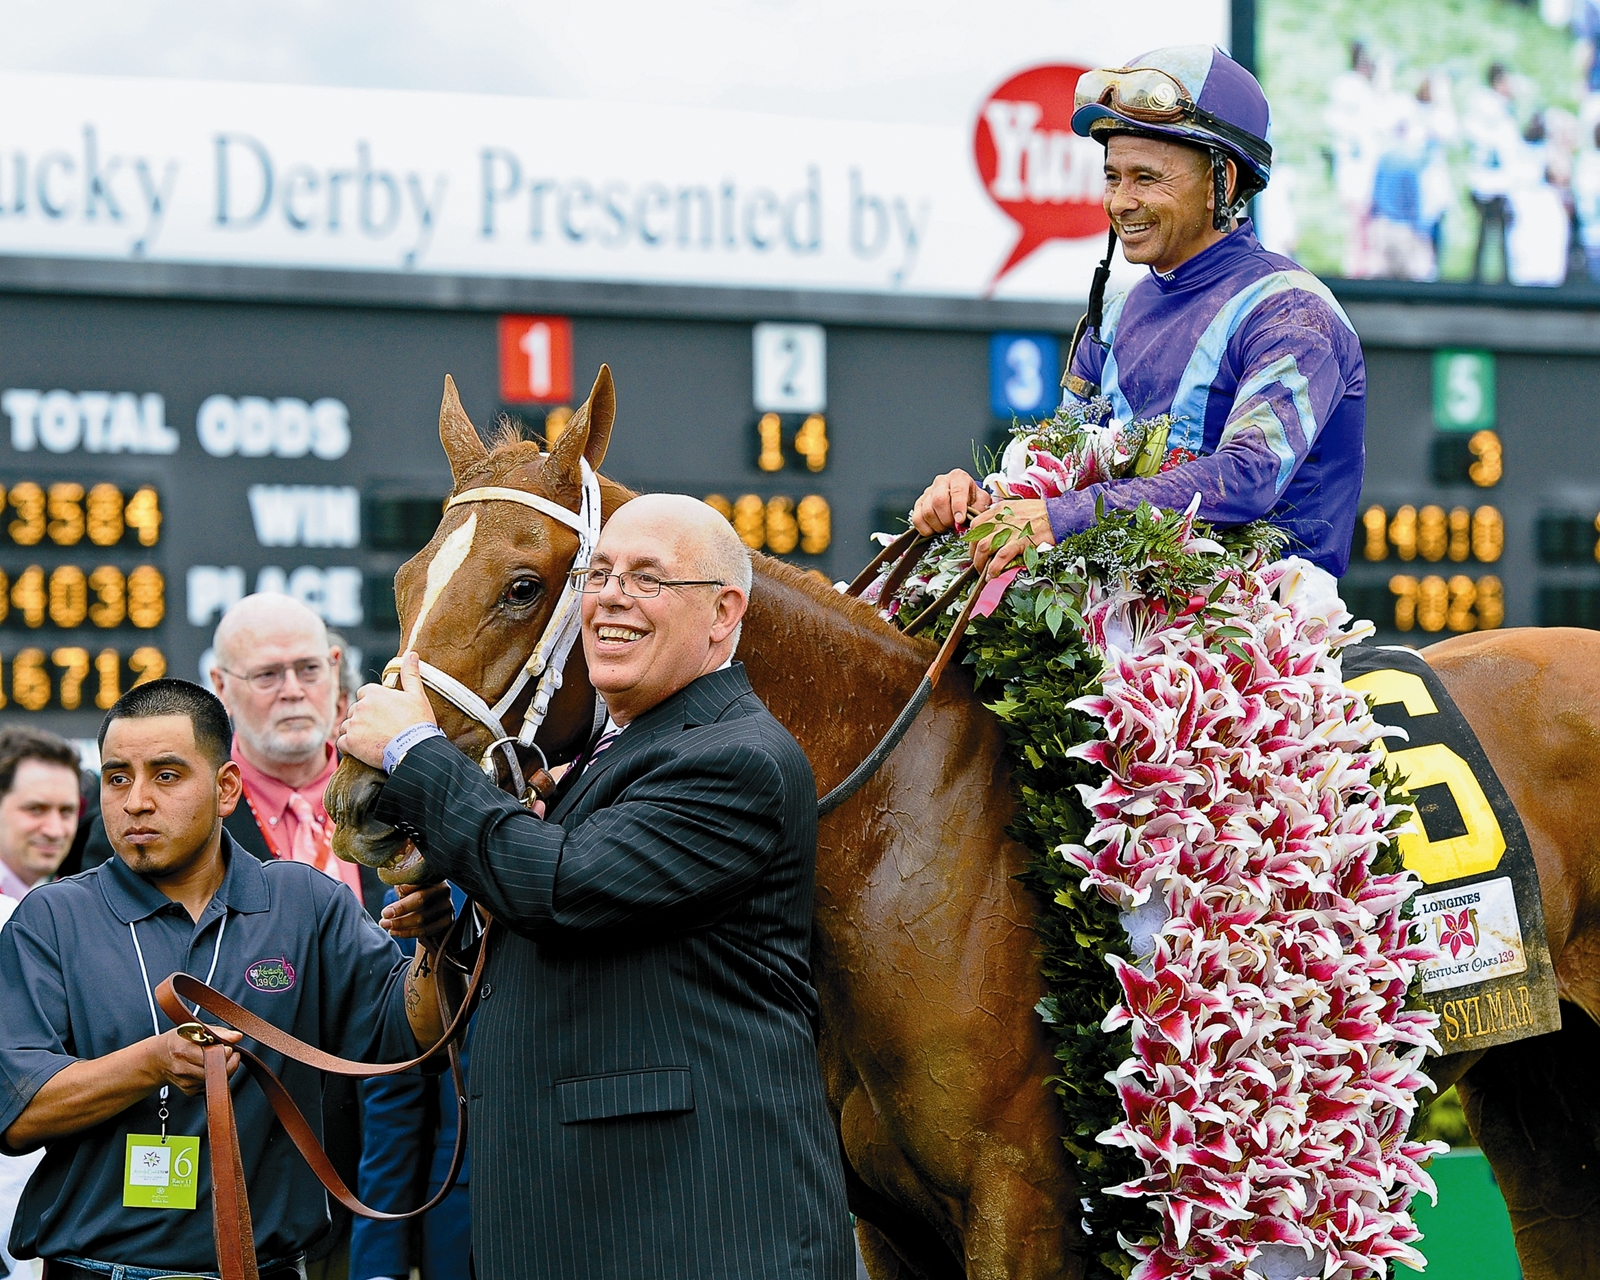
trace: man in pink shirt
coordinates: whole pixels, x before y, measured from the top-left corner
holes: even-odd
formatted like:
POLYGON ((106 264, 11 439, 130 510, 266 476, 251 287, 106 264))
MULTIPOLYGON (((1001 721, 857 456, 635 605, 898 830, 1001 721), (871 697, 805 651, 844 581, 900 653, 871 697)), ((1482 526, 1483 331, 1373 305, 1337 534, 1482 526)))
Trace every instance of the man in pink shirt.
POLYGON ((272 857, 306 862, 348 885, 360 901, 365 898, 360 866, 337 859, 331 849, 333 826, 323 805, 323 792, 338 760, 330 742, 339 694, 339 649, 330 645, 324 622, 306 606, 284 595, 260 594, 244 597, 224 614, 214 634, 211 680, 235 728, 232 756, 242 770, 245 805, 240 805, 240 819, 251 818, 272 857))

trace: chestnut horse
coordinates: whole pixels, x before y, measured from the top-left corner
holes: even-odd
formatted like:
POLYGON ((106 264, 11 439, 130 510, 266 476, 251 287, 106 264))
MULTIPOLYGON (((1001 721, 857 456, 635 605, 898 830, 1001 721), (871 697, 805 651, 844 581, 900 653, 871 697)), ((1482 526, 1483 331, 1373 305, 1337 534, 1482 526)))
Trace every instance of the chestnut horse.
MULTIPOLYGON (((820 821, 813 963, 822 1011, 819 1051, 831 1107, 839 1126, 862 1250, 874 1280, 1036 1280, 1081 1274, 1087 1245, 1080 1229, 1074 1173, 1061 1143, 1062 1113, 1048 1080, 1055 1065, 1034 1007, 1043 992, 1032 924, 1037 905, 1018 882, 1027 853, 1005 834, 1012 803, 1000 731, 961 670, 951 670, 888 763, 850 800, 820 821)), ((1523 814, 1538 862, 1549 940, 1566 1001, 1567 1030, 1538 1042, 1435 1062, 1440 1088, 1460 1078, 1466 1108, 1510 1203, 1528 1276, 1587 1276, 1600 1258, 1600 1170, 1592 1105, 1579 1083, 1600 1048, 1600 874, 1600 814, 1589 800, 1600 792, 1600 637, 1591 632, 1507 631, 1454 640, 1428 651, 1523 814)), ((760 697, 802 744, 825 793, 867 755, 915 689, 934 651, 811 575, 760 555, 739 654, 760 697)), ((462 544, 468 509, 449 510, 433 540, 395 576, 403 633, 422 658, 490 701, 512 683, 553 610, 578 544, 566 526, 511 502, 473 504, 476 525, 462 544)), ((577 511, 583 459, 598 471, 615 417, 611 376, 603 366, 593 392, 550 451, 508 437, 486 448, 447 381, 439 428, 457 491, 490 486, 528 491, 577 511)), ((346 758, 327 789, 337 852, 401 881, 418 869, 401 835, 368 817, 385 775, 346 758)), ((577 647, 537 740, 551 760, 569 759, 590 735, 594 702, 577 647)), ((476 760, 496 735, 436 695, 440 726, 476 760)), ((602 479, 604 516, 633 495, 602 479)))

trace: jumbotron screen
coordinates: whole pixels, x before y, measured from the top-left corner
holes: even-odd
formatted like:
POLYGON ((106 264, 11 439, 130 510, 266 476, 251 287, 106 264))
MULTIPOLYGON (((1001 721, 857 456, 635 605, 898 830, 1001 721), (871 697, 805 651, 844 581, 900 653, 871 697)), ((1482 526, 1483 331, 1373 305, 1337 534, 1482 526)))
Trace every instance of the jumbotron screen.
POLYGON ((1600 289, 1600 61, 1594 54, 1600 31, 1600 0, 1412 0, 1386 5, 1359 0, 1255 0, 1255 53, 1258 72, 1272 104, 1275 162, 1271 187, 1256 204, 1264 241, 1324 277, 1600 289))

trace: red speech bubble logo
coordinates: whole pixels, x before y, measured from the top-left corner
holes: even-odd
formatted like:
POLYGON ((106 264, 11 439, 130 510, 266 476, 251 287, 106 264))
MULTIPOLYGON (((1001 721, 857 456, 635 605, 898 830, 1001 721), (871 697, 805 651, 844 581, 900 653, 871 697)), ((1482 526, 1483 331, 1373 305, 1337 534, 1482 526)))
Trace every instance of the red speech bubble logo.
POLYGON ((1109 224, 1101 204, 1104 187, 1104 151, 1098 142, 1071 133, 1075 86, 1086 69, 1067 65, 1045 65, 1022 71, 995 89, 977 115, 973 145, 976 165, 986 192, 1019 228, 1019 238, 990 283, 989 289, 1030 254, 1051 240, 1078 240, 1105 234, 1109 224))

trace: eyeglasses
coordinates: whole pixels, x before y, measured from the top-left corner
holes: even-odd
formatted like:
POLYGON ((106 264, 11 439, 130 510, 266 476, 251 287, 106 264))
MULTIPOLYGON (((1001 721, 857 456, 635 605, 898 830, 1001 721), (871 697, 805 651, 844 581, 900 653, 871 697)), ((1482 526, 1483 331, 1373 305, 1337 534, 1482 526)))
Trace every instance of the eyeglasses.
POLYGON ((580 592, 591 594, 603 592, 609 579, 615 578, 623 594, 636 599, 649 599, 659 596, 662 589, 695 586, 726 586, 722 580, 667 580, 648 573, 632 572, 609 572, 593 567, 573 569, 569 575, 580 592))
POLYGON ((1166 72, 1150 68, 1119 68, 1090 71, 1080 77, 1075 88, 1075 110, 1093 104, 1106 105, 1135 119, 1153 122, 1172 122, 1193 114, 1194 105, 1180 83, 1166 72))
POLYGON ((326 659, 307 659, 288 664, 282 664, 259 669, 248 673, 238 672, 225 668, 219 668, 227 674, 246 681, 254 689, 260 692, 274 691, 282 687, 288 673, 292 670, 300 686, 309 688, 318 686, 329 677, 331 666, 326 659))

